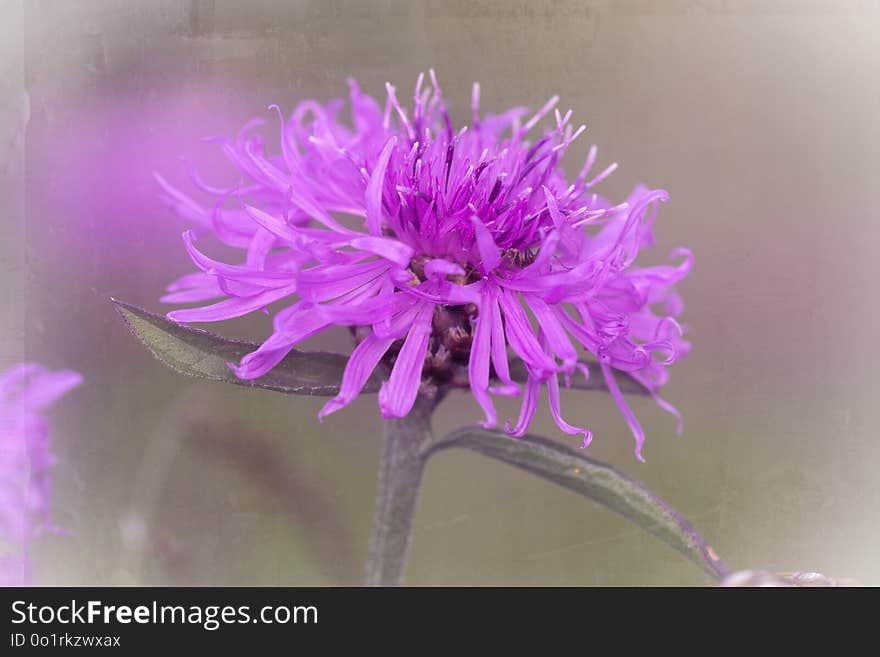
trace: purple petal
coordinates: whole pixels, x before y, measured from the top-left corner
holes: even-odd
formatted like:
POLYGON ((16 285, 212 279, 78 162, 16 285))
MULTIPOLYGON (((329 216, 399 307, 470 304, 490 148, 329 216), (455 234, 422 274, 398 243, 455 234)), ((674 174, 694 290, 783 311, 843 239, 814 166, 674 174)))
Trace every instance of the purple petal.
POLYGON ((267 271, 246 267, 229 265, 212 259, 201 253, 194 245, 195 234, 191 231, 186 231, 183 235, 183 241, 190 256, 196 266, 205 271, 220 277, 225 277, 235 281, 247 283, 256 288, 252 294, 256 294, 263 288, 275 288, 290 285, 295 278, 296 274, 288 271, 267 271))
POLYGON ((158 173, 153 173, 154 177, 167 195, 166 199, 178 215, 193 222, 206 227, 210 227, 211 221, 208 212, 191 198, 181 192, 171 185, 158 173))
POLYGON ((18 397, 17 401, 22 407, 32 411, 41 411, 72 389, 82 383, 82 376, 77 372, 70 370, 49 371, 39 366, 34 367, 30 364, 26 364, 19 372, 23 373, 30 378, 18 397))
POLYGON ((382 236, 382 192, 384 185, 385 174, 389 159, 397 141, 397 137, 392 137, 386 144, 381 153, 368 183, 365 196, 367 228, 370 234, 376 236, 382 236))
POLYGON ((268 372, 284 358, 296 344, 329 326, 330 322, 322 315, 313 311, 312 307, 299 307, 294 309, 289 309, 282 326, 278 327, 274 333, 255 351, 244 356, 238 366, 230 365, 234 372, 239 378, 251 380, 258 378, 268 372))
POLYGON ((445 278, 447 276, 465 276, 465 271, 457 264, 444 259, 438 259, 436 258, 431 260, 425 265, 424 270, 426 278, 433 279, 445 278))
POLYGON ((600 367, 611 395, 625 419, 636 441, 635 455, 638 460, 644 462, 641 451, 645 441, 645 434, 643 429, 627 403, 614 377, 612 369, 606 364, 600 362, 600 367))
POLYGON ((551 352, 563 360, 563 368, 568 371, 572 370, 577 360, 577 354, 567 334, 554 313, 544 301, 535 295, 524 295, 524 298, 533 312, 542 332, 546 337, 551 352))
POLYGON ((536 377, 530 375, 527 381, 522 401, 520 413, 518 421, 515 427, 511 429, 511 422, 508 420, 505 424, 505 431, 510 435, 516 437, 520 437, 524 435, 528 428, 536 412, 538 399, 540 392, 541 380, 536 377))
POLYGON ((470 219, 474 230, 474 235, 480 258, 479 268, 481 272, 486 273, 490 272, 497 268, 501 262, 501 256, 498 247, 493 238, 490 232, 478 217, 474 216, 470 219))
POLYGON ((561 411, 561 403, 558 379, 558 375, 551 375, 548 379, 548 395, 551 414, 558 427, 564 432, 571 435, 579 434, 583 435, 582 447, 589 445, 592 440, 592 434, 588 429, 571 425, 562 418, 561 411))
POLYGON ((348 243, 351 247, 372 253, 392 262, 402 267, 406 267, 409 263, 413 255, 413 248, 397 240, 384 237, 361 237, 352 240, 348 243))
POLYGON ((213 322, 242 316, 261 309, 273 302, 293 294, 296 290, 296 284, 284 287, 271 289, 251 297, 233 297, 209 306, 171 311, 166 316, 169 320, 182 323, 195 322, 213 322))
POLYGON ((555 371, 559 369, 554 361, 542 349, 524 312, 515 294, 506 290, 502 290, 499 298, 505 321, 505 330, 508 342, 516 354, 533 370, 538 373, 555 371))
POLYGON ((510 378, 507 349, 507 345, 504 334, 504 328, 501 313, 496 294, 492 294, 487 303, 480 309, 480 313, 492 313, 492 324, 491 347, 492 362, 496 375, 503 384, 490 389, 496 394, 510 396, 518 396, 520 387, 510 378))
POLYGON ((382 276, 388 272, 389 264, 382 260, 350 265, 342 265, 318 266, 302 270, 298 278, 298 289, 301 296, 315 302, 331 300, 356 290, 362 286, 375 282, 379 282, 382 276))
POLYGON ((471 390, 475 398, 485 413, 486 419, 480 423, 484 428, 490 428, 497 425, 497 417, 494 405, 488 393, 490 355, 491 357, 491 338, 494 331, 495 316, 490 307, 494 304, 491 288, 487 287, 482 296, 479 315, 476 319, 469 360, 468 371, 471 390))
POLYGON ((256 230, 248 247, 246 261, 247 267, 254 269, 264 269, 266 262, 269 253, 276 243, 276 236, 264 228, 261 227, 256 230))
POLYGON ((426 353, 428 341, 430 335, 433 306, 428 303, 423 303, 404 342, 393 368, 390 378, 381 387, 378 399, 383 418, 403 417, 411 410, 419 390, 422 369, 426 353))
POLYGON ((258 208, 246 205, 244 207, 246 213, 256 222, 266 230, 293 245, 301 245, 303 241, 303 237, 301 233, 289 225, 281 219, 258 208))
POLYGON ((379 338, 373 334, 369 334, 355 349, 349 359, 344 372, 339 394, 325 404, 318 414, 320 420, 328 415, 346 406, 358 396, 372 373, 395 340, 391 338, 379 338))

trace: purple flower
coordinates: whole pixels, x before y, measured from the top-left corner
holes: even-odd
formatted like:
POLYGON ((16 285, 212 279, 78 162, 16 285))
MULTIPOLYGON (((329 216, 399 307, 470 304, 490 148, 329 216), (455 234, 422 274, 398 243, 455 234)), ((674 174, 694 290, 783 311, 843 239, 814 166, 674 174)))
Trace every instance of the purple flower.
POLYGON ((65 370, 52 372, 34 363, 24 363, 15 366, 0 374, 0 487, 0 585, 22 585, 30 580, 29 548, 31 541, 44 531, 54 531, 49 512, 50 498, 49 470, 54 464, 54 458, 50 450, 49 426, 41 413, 57 399, 81 382, 81 376, 76 372, 65 370))
POLYGON ((555 96, 532 116, 521 106, 496 115, 479 113, 479 86, 474 84, 471 126, 455 129, 448 113, 433 71, 428 84, 419 76, 411 114, 399 102, 390 84, 384 108, 350 81, 350 119, 340 116, 344 101, 302 102, 286 122, 276 106, 281 126, 279 154, 267 154, 250 121, 234 141, 216 140, 242 176, 239 186, 218 190, 193 177, 198 188, 215 199, 205 206, 160 179, 168 201, 184 216, 225 243, 245 251, 239 264, 227 264, 206 256, 195 246, 197 231, 184 233, 186 249, 200 271, 172 283, 164 302, 219 301, 202 307, 171 311, 167 316, 177 322, 211 322, 261 311, 277 300, 290 304, 274 316, 274 333, 255 351, 232 366, 239 378, 256 379, 272 369, 299 342, 334 325, 350 326, 358 343, 347 366, 339 395, 323 406, 320 418, 343 407, 356 398, 373 370, 382 362, 391 368, 377 399, 384 418, 408 414, 420 389, 451 385, 468 386, 485 414, 484 427, 498 424, 493 395, 522 396, 519 420, 504 424, 510 435, 523 436, 534 416, 542 386, 547 388, 550 411, 561 431, 591 439, 589 430, 565 422, 560 409, 560 381, 591 374, 578 359, 581 349, 594 355, 613 397, 634 434, 638 458, 645 435, 614 380, 614 369, 627 372, 645 385, 665 409, 678 413, 655 393, 668 379, 666 368, 690 348, 676 319, 683 305, 672 287, 691 270, 691 252, 681 248, 672 253, 675 264, 635 268, 638 251, 653 244, 652 229, 658 204, 669 199, 666 191, 637 187, 623 203, 612 203, 592 190, 616 168, 616 163, 593 175, 596 147, 571 184, 559 164, 569 145, 586 129, 570 125, 571 111, 560 114, 555 96), (511 351, 523 361, 529 375, 523 389, 511 379, 507 357, 511 351), (549 127, 531 141, 527 136, 549 120, 549 127))

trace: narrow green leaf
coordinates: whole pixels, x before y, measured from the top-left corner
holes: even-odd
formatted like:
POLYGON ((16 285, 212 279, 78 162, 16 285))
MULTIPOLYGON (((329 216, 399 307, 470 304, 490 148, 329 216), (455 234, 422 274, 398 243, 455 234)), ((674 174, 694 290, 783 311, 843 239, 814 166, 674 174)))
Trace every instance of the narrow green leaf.
POLYGON ((729 572, 726 566, 686 519, 643 485, 618 472, 610 466, 584 456, 573 449, 542 437, 529 435, 518 439, 499 432, 473 427, 462 427, 427 447, 425 459, 437 452, 454 447, 466 448, 509 464, 541 477, 590 499, 623 516, 681 552, 715 579, 721 579, 729 572))
MULTIPOLYGON (((115 299, 110 299, 133 333, 157 359, 179 373, 200 378, 292 394, 323 396, 337 395, 347 359, 345 355, 323 352, 305 352, 294 350, 267 374, 254 381, 240 380, 228 366, 229 362, 239 362, 242 356, 255 350, 260 345, 247 341, 228 339, 203 330, 177 324, 150 312, 115 299)), ((376 392, 380 384, 379 376, 374 375, 365 386, 364 392, 376 392)))

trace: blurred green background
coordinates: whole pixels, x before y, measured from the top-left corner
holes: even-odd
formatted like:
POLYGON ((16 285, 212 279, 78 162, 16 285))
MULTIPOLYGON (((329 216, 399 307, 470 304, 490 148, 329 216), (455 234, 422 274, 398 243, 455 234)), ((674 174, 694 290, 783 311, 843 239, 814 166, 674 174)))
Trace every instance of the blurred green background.
MULTIPOLYGON (((55 519, 70 535, 41 539, 35 568, 40 584, 359 584, 369 536, 381 427, 374 397, 364 398, 320 424, 314 418, 323 401, 183 379, 153 360, 126 331, 107 300, 112 295, 157 311, 164 284, 191 269, 179 238, 184 226, 159 204, 152 170, 183 183, 178 155, 188 155, 215 180, 226 169, 203 135, 232 134, 252 115, 274 120, 267 105, 343 96, 348 75, 376 96, 390 80, 405 98, 419 71, 435 67, 455 118, 467 116, 471 81, 480 81, 486 111, 523 103, 535 108, 555 92, 588 129, 565 164, 574 174, 592 141, 604 160, 622 164, 602 191, 620 198, 638 181, 668 189, 673 199, 659 214, 654 262, 680 244, 696 252, 694 273, 682 284, 693 353, 676 366, 665 396, 685 413, 685 435, 676 437, 672 419, 646 400, 632 402, 648 433, 645 465, 632 458, 632 438, 610 399, 598 393, 564 393, 563 409, 597 436, 588 453, 639 479, 687 515, 734 569, 811 570, 880 584, 880 483, 877 440, 878 218, 874 195, 880 159, 880 10, 864 2, 587 2, 91 1, 5 0, 3 7, 0 125, 3 271, 0 367, 25 358, 82 371, 87 383, 55 408, 55 519)), ((449 451, 430 462, 416 522, 407 582, 424 585, 699 585, 709 581, 677 553, 596 505, 477 454, 449 451)), ((435 418, 438 432, 481 418, 475 402, 458 392, 445 401, 435 418)), ((230 335, 263 338, 270 322, 261 317, 215 326, 230 335)), ((342 330, 309 344, 329 349, 350 348, 342 330)), ((543 406, 532 429, 560 437, 543 406)), ((517 413, 516 403, 500 403, 502 418, 517 413)))

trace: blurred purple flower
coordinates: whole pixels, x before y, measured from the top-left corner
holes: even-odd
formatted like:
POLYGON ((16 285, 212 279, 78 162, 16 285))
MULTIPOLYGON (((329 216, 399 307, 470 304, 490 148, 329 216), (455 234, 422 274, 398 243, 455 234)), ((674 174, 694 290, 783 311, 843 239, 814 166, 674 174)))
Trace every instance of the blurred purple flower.
POLYGON ((498 424, 492 395, 523 396, 519 420, 504 424, 510 435, 523 436, 534 416, 541 387, 547 388, 551 413, 561 431, 591 439, 591 433, 562 419, 558 378, 590 373, 578 360, 578 346, 594 355, 615 401, 634 434, 639 459, 645 434, 614 381, 614 369, 627 372, 647 386, 663 408, 678 413, 655 393, 668 379, 667 367, 690 349, 675 318, 683 304, 672 287, 691 270, 690 251, 674 250, 675 264, 639 268, 632 266, 640 250, 653 244, 652 228, 658 203, 669 199, 666 191, 637 187, 624 203, 615 204, 594 193, 592 189, 614 171, 616 163, 591 176, 597 153, 594 146, 573 183, 567 183, 560 162, 567 148, 585 129, 571 126, 571 111, 560 114, 555 96, 531 117, 521 106, 496 115, 480 115, 478 84, 472 91, 472 126, 454 129, 432 70, 429 85, 419 76, 411 116, 398 101, 390 84, 384 108, 350 80, 351 120, 340 118, 343 101, 301 103, 286 122, 281 114, 280 155, 268 155, 254 130, 262 121, 250 121, 234 141, 216 140, 243 177, 239 186, 215 189, 191 173, 196 187, 215 199, 205 206, 158 177, 168 201, 179 214, 231 246, 245 250, 242 263, 229 265, 208 257, 195 247, 196 231, 184 233, 186 248, 200 271, 173 282, 162 301, 178 303, 222 299, 204 307, 172 311, 167 316, 177 322, 210 322, 246 315, 281 299, 293 303, 274 316, 274 334, 233 368, 240 378, 255 379, 272 369, 299 342, 333 325, 351 326, 358 342, 345 371, 340 394, 322 408, 320 418, 343 407, 356 398, 373 370, 383 361, 392 369, 378 396, 384 418, 408 414, 421 387, 467 384, 485 414, 484 427, 498 424), (510 378, 508 348, 524 362, 529 374, 524 391, 510 378), (533 142, 526 135, 551 115, 556 120, 533 142))
POLYGON ((50 520, 50 491, 49 470, 55 463, 50 448, 49 426, 41 413, 57 399, 81 382, 81 376, 76 372, 65 370, 51 372, 34 363, 24 363, 13 367, 0 374, 0 476, 0 585, 24 585, 30 580, 29 546, 33 539, 44 531, 56 531, 50 520))

